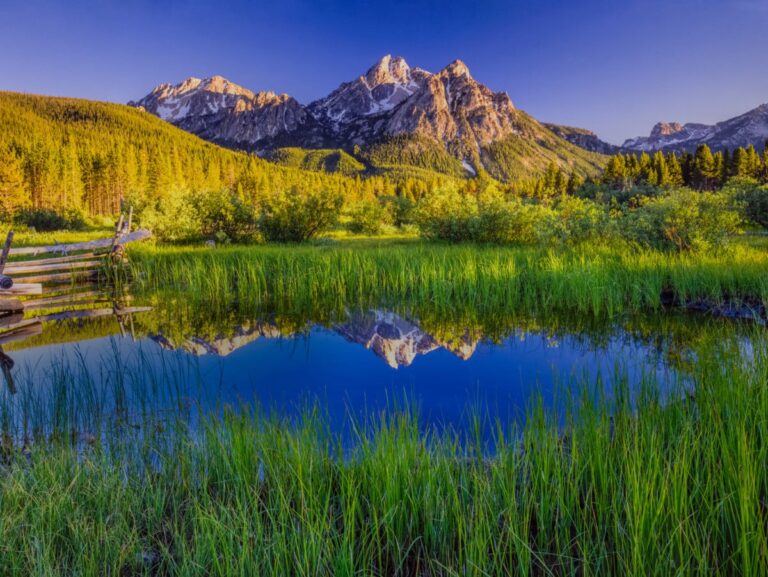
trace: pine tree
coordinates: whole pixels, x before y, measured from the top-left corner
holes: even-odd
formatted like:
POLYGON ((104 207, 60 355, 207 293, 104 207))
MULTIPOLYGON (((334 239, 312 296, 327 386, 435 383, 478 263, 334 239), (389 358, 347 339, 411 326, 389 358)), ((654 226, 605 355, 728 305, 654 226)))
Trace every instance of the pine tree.
POLYGON ((27 206, 28 202, 28 192, 25 186, 23 169, 22 164, 14 152, 9 149, 4 149, 0 148, 0 220, 9 220, 21 209, 27 206))
POLYGON ((683 172, 677 156, 674 152, 670 152, 667 156, 667 166, 669 174, 669 187, 679 187, 684 185, 683 172))
POLYGON ((693 160, 692 183, 694 187, 700 190, 713 190, 718 175, 714 157, 710 149, 706 144, 698 146, 693 160))

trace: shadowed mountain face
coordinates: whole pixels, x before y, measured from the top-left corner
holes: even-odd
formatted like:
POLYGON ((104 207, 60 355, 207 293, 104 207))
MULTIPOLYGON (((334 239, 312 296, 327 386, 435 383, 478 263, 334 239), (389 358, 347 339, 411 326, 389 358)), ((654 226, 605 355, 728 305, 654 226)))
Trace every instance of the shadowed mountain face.
POLYGON ((659 150, 670 151, 694 151, 699 145, 706 144, 713 150, 731 149, 753 145, 758 150, 762 150, 768 138, 768 104, 764 104, 746 113, 713 125, 690 123, 683 125, 677 122, 669 123, 660 122, 655 125, 648 137, 638 137, 625 141, 621 148, 629 151, 646 152, 659 150))
POLYGON ((601 140, 595 133, 586 129, 578 128, 567 126, 545 123, 544 125, 558 136, 579 147, 592 152, 609 155, 618 153, 621 148, 601 140))
POLYGON ((545 167, 551 159, 586 173, 600 165, 600 156, 590 156, 576 139, 573 144, 515 107, 507 93, 493 91, 474 79, 466 65, 458 59, 435 74, 410 65, 402 58, 387 55, 361 76, 341 85, 327 96, 304 106, 288 95, 269 92, 252 92, 218 76, 203 80, 190 78, 177 85, 162 84, 141 100, 129 104, 143 109, 203 138, 232 147, 261 152, 287 147, 317 148, 340 148, 351 152, 358 147, 375 146, 397 137, 414 137, 421 143, 433 143, 449 153, 469 176, 483 166, 487 147, 504 142, 513 153, 507 162, 526 165, 528 157, 541 159, 545 167))

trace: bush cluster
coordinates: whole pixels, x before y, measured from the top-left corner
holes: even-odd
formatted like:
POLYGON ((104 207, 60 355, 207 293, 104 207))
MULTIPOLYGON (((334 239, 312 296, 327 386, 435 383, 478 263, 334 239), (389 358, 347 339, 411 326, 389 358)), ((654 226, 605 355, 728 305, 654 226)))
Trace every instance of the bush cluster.
POLYGON ((566 195, 547 203, 504 196, 494 191, 486 191, 476 195, 466 195, 454 189, 442 190, 424 199, 416 208, 416 220, 424 238, 452 242, 476 242, 506 244, 573 244, 585 242, 608 242, 625 241, 662 250, 683 251, 721 248, 729 236, 736 233, 743 218, 740 211, 744 204, 738 198, 749 198, 754 212, 759 215, 768 195, 760 187, 743 189, 737 194, 722 192, 698 192, 688 189, 659 190, 655 195, 625 196, 620 202, 615 195, 592 195, 592 199, 566 195))
POLYGON ((33 209, 29 208, 18 211, 15 215, 13 219, 14 224, 21 225, 39 232, 47 232, 67 229, 68 230, 80 231, 85 229, 89 224, 88 220, 82 211, 75 209, 68 209, 62 212, 58 212, 50 209, 33 209))

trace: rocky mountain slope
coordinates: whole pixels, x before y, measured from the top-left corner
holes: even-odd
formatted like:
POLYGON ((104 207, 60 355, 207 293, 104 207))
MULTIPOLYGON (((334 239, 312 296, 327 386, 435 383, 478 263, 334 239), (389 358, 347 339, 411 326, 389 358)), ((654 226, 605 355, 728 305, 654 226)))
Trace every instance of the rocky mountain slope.
POLYGON ((706 144, 713 150, 731 149, 739 147, 745 147, 751 144, 761 152, 768 137, 768 104, 764 104, 744 114, 713 125, 693 123, 682 124, 678 123, 657 123, 648 137, 638 137, 625 141, 621 148, 629 151, 640 152, 649 152, 658 150, 671 151, 694 151, 700 144, 706 144))
POLYGON ((602 154, 610 155, 615 154, 620 151, 620 147, 613 145, 602 140, 593 132, 586 129, 554 124, 548 123, 543 123, 546 127, 558 136, 586 150, 602 154))
POLYGON ((327 96, 304 106, 288 95, 269 92, 252 92, 217 76, 204 80, 190 78, 177 85, 162 84, 139 101, 130 103, 204 138, 231 147, 264 153, 285 147, 312 149, 342 149, 370 165, 373 157, 380 164, 408 164, 415 145, 420 153, 435 157, 447 152, 454 164, 439 167, 439 171, 466 176, 485 170, 502 179, 522 177, 544 168, 552 160, 581 173, 595 172, 603 162, 600 156, 569 141, 516 108, 506 93, 493 91, 473 78, 467 66, 458 59, 435 74, 410 65, 402 58, 385 56, 362 76, 342 84, 327 96), (379 147, 399 138, 398 145, 383 158, 379 147), (503 143, 503 155, 498 152, 499 143, 503 143))

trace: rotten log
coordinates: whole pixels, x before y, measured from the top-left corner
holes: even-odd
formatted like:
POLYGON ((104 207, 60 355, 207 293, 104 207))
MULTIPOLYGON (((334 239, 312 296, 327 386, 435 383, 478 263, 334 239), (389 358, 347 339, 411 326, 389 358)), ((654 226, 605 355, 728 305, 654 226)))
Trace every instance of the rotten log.
MULTIPOLYGON (((106 238, 87 242, 68 244, 61 244, 49 246, 14 248, 10 249, 10 256, 33 255, 37 255, 50 253, 57 254, 66 254, 81 251, 92 251, 97 249, 110 248, 113 246, 113 238, 106 238)), ((149 238, 153 235, 150 231, 143 229, 122 236, 118 239, 116 245, 121 246, 133 242, 144 240, 149 238)))
POLYGON ((38 283, 17 283, 10 289, 0 290, 0 297, 11 296, 17 296, 40 295, 42 294, 42 285, 38 283))
POLYGON ((23 275, 34 273, 61 271, 98 268, 105 263, 101 260, 83 260, 54 264, 47 264, 39 265, 33 262, 16 265, 16 264, 7 266, 6 271, 8 274, 12 274, 16 277, 23 275))

